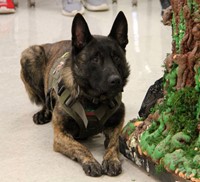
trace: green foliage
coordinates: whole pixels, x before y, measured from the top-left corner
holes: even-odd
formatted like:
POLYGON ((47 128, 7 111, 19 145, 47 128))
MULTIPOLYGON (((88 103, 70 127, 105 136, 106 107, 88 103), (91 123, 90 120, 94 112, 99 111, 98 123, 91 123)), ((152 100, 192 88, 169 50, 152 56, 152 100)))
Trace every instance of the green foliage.
POLYGON ((186 29, 186 25, 183 13, 183 9, 181 9, 180 14, 180 22, 178 27, 179 29, 178 46, 179 44, 178 49, 178 53, 182 53, 181 46, 180 47, 183 38, 185 34, 186 29))
POLYGON ((166 171, 164 167, 164 164, 162 163, 158 164, 155 166, 156 173, 159 174, 166 171))
POLYGON ((192 10, 192 6, 193 0, 187 0, 188 8, 189 6, 190 12, 192 10))
POLYGON ((199 93, 200 91, 200 67, 199 67, 195 69, 195 78, 194 76, 195 82, 195 88, 199 93))
POLYGON ((197 127, 198 121, 196 118, 196 111, 198 102, 199 94, 194 88, 190 87, 186 87, 176 92, 172 95, 171 94, 170 102, 167 102, 168 108, 169 106, 172 112, 172 117, 171 119, 173 123, 173 129, 174 133, 180 131, 182 131, 192 137, 196 138, 198 133, 197 133, 196 129, 197 127))
POLYGON ((164 77, 164 85, 163 83, 164 88, 167 92, 168 93, 174 92, 175 90, 175 88, 174 88, 176 84, 177 75, 178 65, 174 63, 173 64, 170 72, 167 72, 167 70, 165 70, 164 77))
POLYGON ((178 35, 176 28, 176 23, 174 13, 172 16, 172 39, 174 43, 175 41, 176 48, 178 51, 179 47, 179 43, 178 45, 179 40, 178 35))
POLYGON ((181 42, 185 34, 186 28, 186 24, 183 13, 183 9, 181 9, 179 13, 180 18, 180 22, 177 27, 176 22, 174 14, 172 16, 172 38, 175 43, 175 45, 177 53, 181 53, 182 49, 181 51, 181 42))
POLYGON ((197 0, 193 0, 192 3, 193 10, 194 12, 199 11, 199 4, 195 1, 197 0))
POLYGON ((170 117, 168 119, 172 126, 173 126, 171 132, 174 133, 178 132, 183 130, 183 132, 194 138, 196 138, 198 134, 196 130, 198 122, 197 117, 196 119, 197 112, 197 108, 200 108, 199 104, 199 94, 194 88, 190 87, 186 87, 182 89, 175 92, 171 92, 171 94, 166 95, 162 103, 161 104, 157 104, 152 110, 154 113, 157 109, 160 113, 167 112, 165 113, 170 113, 170 117))
POLYGON ((131 122, 128 122, 126 126, 124 128, 122 132, 125 136, 126 133, 128 136, 132 134, 131 133, 135 130, 135 126, 134 126, 133 122, 129 121, 131 122))
MULTIPOLYGON (((200 134, 197 128, 198 124, 200 121, 200 67, 194 67, 195 73, 195 87, 185 87, 179 90, 176 90, 178 65, 173 62, 169 70, 165 68, 163 87, 164 85, 165 94, 162 103, 157 104, 151 109, 151 113, 159 112, 159 118, 153 121, 149 128, 142 133, 140 144, 142 150, 154 161, 160 163, 156 168, 156 172, 161 172, 166 167, 173 171, 177 169, 188 177, 192 174, 197 178, 200 178, 200 134)), ((186 20, 183 14, 183 8, 182 6, 179 12, 179 17, 176 18, 174 12, 172 18, 172 33, 173 43, 175 50, 173 48, 173 54, 184 54, 181 45, 183 39, 186 31, 186 20), (175 21, 179 18, 179 21, 175 21)), ((192 19, 199 18, 200 10, 199 1, 195 0, 187 0, 187 5, 190 11, 192 19)))

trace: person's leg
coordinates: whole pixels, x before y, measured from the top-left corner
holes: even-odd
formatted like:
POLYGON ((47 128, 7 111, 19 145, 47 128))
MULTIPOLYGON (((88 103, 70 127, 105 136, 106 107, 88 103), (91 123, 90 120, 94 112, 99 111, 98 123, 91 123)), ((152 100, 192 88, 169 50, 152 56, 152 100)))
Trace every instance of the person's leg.
POLYGON ((14 4, 12 0, 0 0, 0 14, 13 13, 15 13, 15 8, 14 4))
POLYGON ((107 1, 108 0, 82 0, 82 2, 86 9, 92 11, 104 11, 109 9, 109 7, 107 1))
POLYGON ((75 16, 75 14, 79 13, 83 14, 84 12, 84 8, 80 1, 72 0, 62 0, 62 5, 63 7, 62 11, 63 15, 70 16, 75 16))

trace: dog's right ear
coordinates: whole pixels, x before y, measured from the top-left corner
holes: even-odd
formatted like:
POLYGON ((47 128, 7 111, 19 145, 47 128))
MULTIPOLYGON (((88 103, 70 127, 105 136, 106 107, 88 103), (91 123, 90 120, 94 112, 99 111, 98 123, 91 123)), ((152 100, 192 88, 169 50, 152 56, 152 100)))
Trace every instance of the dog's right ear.
POLYGON ((80 52, 85 46, 85 45, 89 43, 93 37, 92 36, 90 32, 87 24, 85 20, 82 15, 78 13, 74 18, 72 25, 72 45, 76 53, 80 52))
POLYGON ((117 16, 114 22, 110 33, 109 36, 110 37, 116 40, 121 47, 125 50, 125 48, 128 43, 128 25, 127 20, 123 12, 121 11, 120 11, 117 16))

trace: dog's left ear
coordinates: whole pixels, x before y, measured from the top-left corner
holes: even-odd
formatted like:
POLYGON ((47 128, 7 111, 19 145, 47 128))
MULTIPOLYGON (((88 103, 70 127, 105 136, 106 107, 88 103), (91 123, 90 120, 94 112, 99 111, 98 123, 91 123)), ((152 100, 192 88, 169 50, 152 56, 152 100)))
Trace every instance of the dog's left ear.
POLYGON ((82 15, 78 13, 74 18, 72 25, 72 45, 75 49, 76 53, 77 53, 82 49, 84 48, 86 44, 90 42, 92 38, 92 36, 90 32, 87 24, 85 20, 82 15))
POLYGON ((110 37, 116 40, 121 47, 125 50, 125 48, 128 43, 128 25, 127 20, 123 12, 121 11, 120 11, 117 16, 114 22, 110 33, 109 36, 110 37))

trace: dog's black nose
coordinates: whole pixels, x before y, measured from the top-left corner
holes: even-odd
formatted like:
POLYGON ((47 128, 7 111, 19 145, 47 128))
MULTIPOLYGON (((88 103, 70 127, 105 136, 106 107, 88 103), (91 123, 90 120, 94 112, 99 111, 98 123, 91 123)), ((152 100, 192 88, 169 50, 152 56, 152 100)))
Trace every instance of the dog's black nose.
POLYGON ((108 83, 110 87, 116 87, 121 85, 121 78, 117 75, 111 75, 108 79, 108 83))

